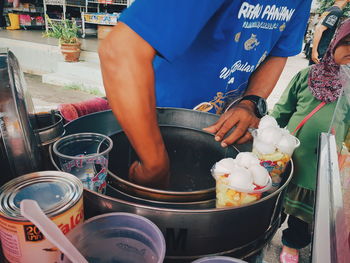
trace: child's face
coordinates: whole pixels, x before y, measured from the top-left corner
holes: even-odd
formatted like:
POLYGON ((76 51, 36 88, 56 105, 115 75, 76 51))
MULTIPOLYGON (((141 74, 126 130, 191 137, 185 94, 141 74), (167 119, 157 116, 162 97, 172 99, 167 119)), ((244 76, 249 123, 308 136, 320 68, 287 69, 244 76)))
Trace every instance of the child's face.
POLYGON ((341 40, 335 50, 334 55, 334 60, 337 64, 341 65, 348 64, 350 63, 350 35, 349 35, 342 40, 341 40))

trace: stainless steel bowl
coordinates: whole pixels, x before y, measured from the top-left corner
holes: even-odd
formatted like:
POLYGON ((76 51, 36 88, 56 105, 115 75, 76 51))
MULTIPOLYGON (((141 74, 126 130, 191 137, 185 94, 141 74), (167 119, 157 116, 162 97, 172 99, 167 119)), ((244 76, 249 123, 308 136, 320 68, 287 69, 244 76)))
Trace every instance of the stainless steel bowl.
POLYGON ((223 158, 231 157, 233 158, 238 154, 238 150, 232 146, 225 148, 221 147, 219 143, 215 141, 213 135, 200 130, 186 127, 167 126, 161 125, 160 128, 170 159, 170 183, 166 189, 156 189, 135 184, 128 180, 128 170, 131 164, 138 159, 136 154, 124 133, 120 132, 110 136, 113 141, 114 146, 109 155, 109 184, 126 194, 150 200, 169 202, 193 202, 209 200, 215 198, 215 181, 210 172, 211 168, 215 163, 223 158))
POLYGON ((218 209, 208 202, 209 207, 203 207, 200 201, 190 207, 187 203, 160 206, 147 200, 131 198, 116 192, 109 188, 106 196, 84 189, 84 204, 87 218, 97 215, 112 212, 128 212, 144 216, 154 222, 160 229, 165 237, 167 250, 165 262, 174 262, 178 263, 191 262, 196 259, 206 256, 213 255, 231 256, 244 259, 259 252, 273 236, 279 227, 281 210, 283 202, 284 191, 292 177, 293 169, 292 161, 285 171, 282 184, 278 190, 271 194, 264 197, 258 201, 244 206, 218 209))
MULTIPOLYGON (((284 173, 282 184, 278 190, 254 203, 240 207, 216 209, 213 204, 212 200, 191 202, 175 202, 167 200, 153 200, 123 192, 120 188, 113 190, 113 185, 109 185, 107 195, 102 195, 85 189, 84 197, 86 216, 89 217, 110 212, 128 212, 141 215, 153 221, 161 230, 165 237, 167 249, 165 262, 189 262, 208 255, 225 255, 240 258, 246 258, 260 251, 272 237, 279 226, 283 198, 286 187, 291 179, 293 171, 292 161, 284 173)), ((158 110, 158 121, 160 126, 169 126, 188 130, 192 129, 199 131, 215 122, 218 116, 211 114, 181 109, 163 108, 158 110)), ((111 111, 106 111, 85 116, 74 121, 65 126, 67 134, 82 132, 96 132, 111 136, 121 132, 121 128, 115 119, 111 111)), ((242 145, 235 145, 238 151, 251 151, 251 143, 242 145)), ((214 140, 211 136, 207 140, 214 140)), ((208 151, 209 156, 212 151, 208 151)))

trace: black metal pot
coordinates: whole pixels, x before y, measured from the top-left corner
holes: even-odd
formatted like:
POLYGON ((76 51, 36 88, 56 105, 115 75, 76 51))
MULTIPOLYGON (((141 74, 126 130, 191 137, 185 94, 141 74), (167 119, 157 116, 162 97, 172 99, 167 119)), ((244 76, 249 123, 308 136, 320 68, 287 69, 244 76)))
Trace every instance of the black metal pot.
MULTIPOLYGON (((159 200, 151 200, 133 192, 127 192, 117 183, 109 183, 107 194, 103 195, 87 190, 84 194, 87 217, 114 211, 130 212, 144 216, 153 221, 161 230, 165 236, 167 245, 166 262, 190 262, 198 258, 208 255, 227 255, 241 258, 245 258, 256 253, 262 249, 278 228, 284 190, 291 178, 293 171, 293 166, 291 162, 285 171, 282 184, 278 190, 254 203, 240 207, 216 209, 213 199, 196 199, 192 202, 170 201, 165 199, 159 200)), ((211 114, 182 109, 162 108, 157 111, 159 124, 164 130, 171 129, 179 134, 195 131, 196 136, 203 135, 204 143, 208 145, 210 149, 205 150, 208 156, 216 157, 203 160, 210 167, 215 163, 216 159, 225 157, 226 152, 218 150, 218 155, 214 154, 217 149, 213 137, 202 132, 202 128, 209 126, 217 120, 218 116, 211 114)), ((106 111, 85 116, 74 121, 65 126, 66 133, 71 134, 81 132, 96 132, 115 137, 115 148, 119 144, 126 145, 125 138, 117 140, 121 135, 121 128, 115 119, 111 111, 106 111)), ((122 162, 118 167, 110 166, 121 178, 126 174, 125 168, 134 157, 127 152, 121 158, 122 162)), ((211 177, 209 170, 204 174, 200 172, 192 176, 205 180, 211 177)), ((236 145, 238 151, 251 151, 251 144, 236 145)), ((209 180, 198 188, 214 189, 209 180)), ((112 164, 120 154, 116 152, 110 156, 112 164)), ((192 189, 184 187, 186 194, 190 194, 192 189)), ((180 185, 173 185, 175 190, 180 185)), ((127 145, 120 150, 128 149, 127 145)))
POLYGON ((226 148, 222 148, 219 143, 215 141, 213 135, 202 131, 202 128, 206 127, 213 123, 218 119, 217 115, 189 110, 184 109, 162 108, 158 108, 158 121, 165 144, 170 157, 171 169, 170 186, 165 190, 155 189, 135 184, 128 181, 128 169, 132 162, 138 159, 127 138, 109 110, 80 118, 79 120, 68 124, 66 127, 66 133, 87 132, 97 132, 110 136, 113 141, 114 146, 109 156, 110 161, 108 166, 109 174, 109 184, 122 192, 135 197, 139 197, 149 200, 172 202, 194 202, 203 201, 215 198, 215 182, 210 173, 210 169, 214 163, 226 157, 235 157, 239 151, 236 147, 230 146, 226 148), (109 125, 102 125, 105 121, 109 125))

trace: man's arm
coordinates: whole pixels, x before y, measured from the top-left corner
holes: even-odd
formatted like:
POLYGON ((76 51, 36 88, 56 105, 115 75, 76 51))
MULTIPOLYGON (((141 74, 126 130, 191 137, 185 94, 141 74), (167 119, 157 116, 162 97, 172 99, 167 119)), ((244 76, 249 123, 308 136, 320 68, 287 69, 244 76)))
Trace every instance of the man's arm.
POLYGON ((318 64, 320 62, 319 59, 318 49, 319 43, 321 39, 323 32, 328 29, 326 26, 322 25, 322 23, 319 23, 316 27, 315 29, 314 36, 312 44, 312 54, 311 58, 314 62, 314 63, 318 64))
MULTIPOLYGON (((220 141, 222 146, 225 147, 237 141, 237 143, 243 143, 252 138, 250 133, 246 130, 250 127, 257 127, 259 120, 255 115, 254 111, 255 107, 254 103, 246 100, 244 100, 223 114, 215 124, 203 130, 215 134, 215 140, 220 141), (228 136, 224 138, 227 133, 234 125, 236 127, 233 132, 228 136)), ((276 57, 270 56, 256 69, 250 78, 248 88, 244 95, 257 95, 266 99, 269 96, 276 84, 282 72, 287 60, 287 57, 276 57)))
POLYGON ((115 27, 105 40, 101 44, 99 48, 99 53, 104 84, 109 103, 115 115, 138 155, 141 162, 136 162, 129 168, 130 179, 139 184, 151 186, 163 186, 167 183, 169 168, 169 160, 157 122, 154 83, 154 74, 152 62, 156 52, 147 42, 126 25, 120 22, 115 27))

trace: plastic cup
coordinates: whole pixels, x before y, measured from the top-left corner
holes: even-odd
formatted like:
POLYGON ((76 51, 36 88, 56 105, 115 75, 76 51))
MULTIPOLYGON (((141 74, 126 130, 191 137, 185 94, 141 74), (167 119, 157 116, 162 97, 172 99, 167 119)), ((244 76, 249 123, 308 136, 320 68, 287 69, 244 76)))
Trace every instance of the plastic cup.
POLYGON ((284 152, 280 151, 277 151, 271 154, 264 154, 258 151, 256 145, 259 140, 257 137, 257 130, 255 130, 251 133, 253 137, 253 152, 259 159, 262 166, 266 168, 270 175, 272 179, 272 188, 269 190, 272 191, 278 189, 282 180, 282 174, 285 170, 288 164, 295 149, 301 145, 299 139, 293 136, 295 140, 295 145, 284 152))
MULTIPOLYGON (((109 213, 94 217, 88 220, 83 224, 73 229, 67 236, 72 243, 82 254, 88 262, 96 263, 103 262, 134 263, 160 263, 164 260, 166 248, 164 237, 158 227, 152 222, 144 217, 129 213, 109 213)), ((69 263, 69 259, 62 254, 59 262, 69 263)))
POLYGON ((239 259, 230 257, 222 256, 208 256, 210 257, 206 257, 198 259, 192 262, 193 263, 246 263, 248 262, 239 259))
POLYGON ((93 191, 104 194, 106 190, 106 179, 108 167, 108 159, 109 153, 113 146, 112 140, 107 136, 95 133, 79 133, 64 137, 57 141, 53 146, 53 150, 58 158, 59 164, 62 171, 70 173, 78 177, 82 182, 84 187, 93 191))
POLYGON ((267 191, 271 188, 272 182, 270 176, 268 182, 266 186, 262 188, 255 190, 249 190, 251 191, 230 186, 227 179, 228 175, 224 174, 225 175, 221 175, 213 176, 216 181, 216 208, 235 207, 240 206, 254 202, 260 199, 263 193, 267 191))

